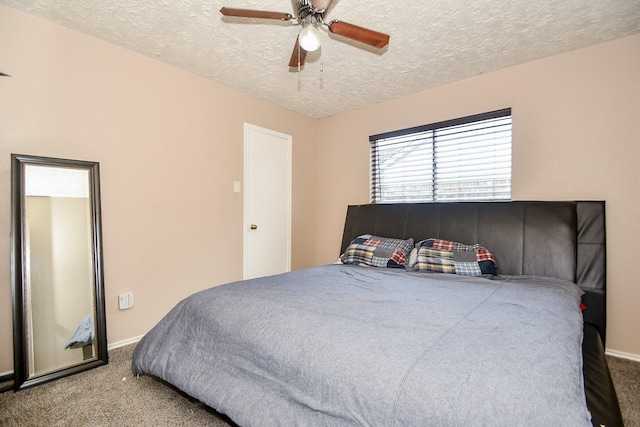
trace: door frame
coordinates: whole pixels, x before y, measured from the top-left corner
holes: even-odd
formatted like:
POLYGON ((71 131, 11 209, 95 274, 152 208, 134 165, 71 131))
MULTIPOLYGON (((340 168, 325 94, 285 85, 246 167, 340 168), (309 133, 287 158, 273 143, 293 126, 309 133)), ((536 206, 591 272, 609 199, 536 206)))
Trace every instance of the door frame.
POLYGON ((287 157, 288 165, 286 186, 287 190, 286 223, 286 267, 287 271, 291 271, 291 258, 292 198, 292 136, 245 122, 244 125, 244 144, 243 149, 244 163, 243 182, 244 180, 243 202, 243 279, 247 279, 249 268, 249 246, 248 244, 251 220, 248 211, 247 207, 251 189, 249 185, 250 168, 249 161, 249 146, 250 142, 249 137, 250 131, 256 131, 283 139, 287 141, 287 157))

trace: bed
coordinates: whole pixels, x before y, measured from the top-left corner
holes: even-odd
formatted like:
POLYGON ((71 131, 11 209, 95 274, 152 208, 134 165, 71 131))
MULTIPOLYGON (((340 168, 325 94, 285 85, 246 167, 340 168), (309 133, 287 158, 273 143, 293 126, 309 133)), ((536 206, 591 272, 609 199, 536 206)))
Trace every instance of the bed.
POLYGON ((457 426, 512 426, 523 425, 622 426, 619 406, 603 353, 606 328, 606 262, 604 202, 522 202, 502 202, 356 205, 348 207, 340 253, 342 262, 214 287, 194 294, 179 303, 135 347, 132 372, 157 376, 244 426, 304 425, 457 426))

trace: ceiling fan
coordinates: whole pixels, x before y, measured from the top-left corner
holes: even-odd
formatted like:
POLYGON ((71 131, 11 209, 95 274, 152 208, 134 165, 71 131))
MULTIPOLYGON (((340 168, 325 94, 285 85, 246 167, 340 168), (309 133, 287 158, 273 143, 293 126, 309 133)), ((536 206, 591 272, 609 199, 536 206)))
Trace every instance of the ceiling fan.
POLYGON ((323 17, 334 0, 292 0, 295 16, 288 13, 273 12, 247 9, 239 9, 223 7, 220 11, 224 16, 231 17, 256 18, 272 19, 284 21, 294 20, 303 27, 298 36, 289 63, 289 67, 300 67, 304 65, 307 52, 314 51, 320 47, 319 28, 324 26, 331 32, 376 48, 381 49, 388 45, 390 36, 379 32, 337 20, 326 23, 323 17))

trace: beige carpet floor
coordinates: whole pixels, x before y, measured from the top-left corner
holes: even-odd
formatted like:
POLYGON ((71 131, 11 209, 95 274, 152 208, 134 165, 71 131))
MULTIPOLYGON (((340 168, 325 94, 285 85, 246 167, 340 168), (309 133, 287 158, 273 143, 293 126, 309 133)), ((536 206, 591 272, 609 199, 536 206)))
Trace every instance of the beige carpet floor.
MULTIPOLYGON (((15 393, 11 391, 0 394, 0 426, 138 426, 202 426, 225 427, 231 424, 214 411, 163 382, 148 376, 134 377, 130 370, 132 352, 135 344, 110 351, 108 365, 15 393)), ((640 427, 640 363, 624 359, 607 357, 618 395, 626 427, 640 427)))
POLYGON ((607 360, 618 398, 624 422, 626 427, 640 427, 640 362, 638 362, 622 358, 607 356, 607 360))
POLYGON ((186 396, 162 381, 149 376, 141 376, 137 378, 131 373, 131 359, 135 344, 109 351, 109 364, 65 378, 17 392, 10 391, 0 394, 0 426, 6 427, 39 426, 185 426, 228 426, 229 424, 213 411, 199 402, 186 396))

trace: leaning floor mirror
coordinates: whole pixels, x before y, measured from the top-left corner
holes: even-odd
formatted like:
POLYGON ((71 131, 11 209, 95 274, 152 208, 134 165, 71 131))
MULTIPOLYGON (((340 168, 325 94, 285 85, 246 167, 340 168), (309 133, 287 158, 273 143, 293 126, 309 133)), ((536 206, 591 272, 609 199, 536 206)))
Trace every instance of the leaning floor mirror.
POLYGON ((99 167, 97 162, 80 161, 12 154, 12 264, 14 359, 14 390, 20 390, 108 363, 103 278, 99 167))

